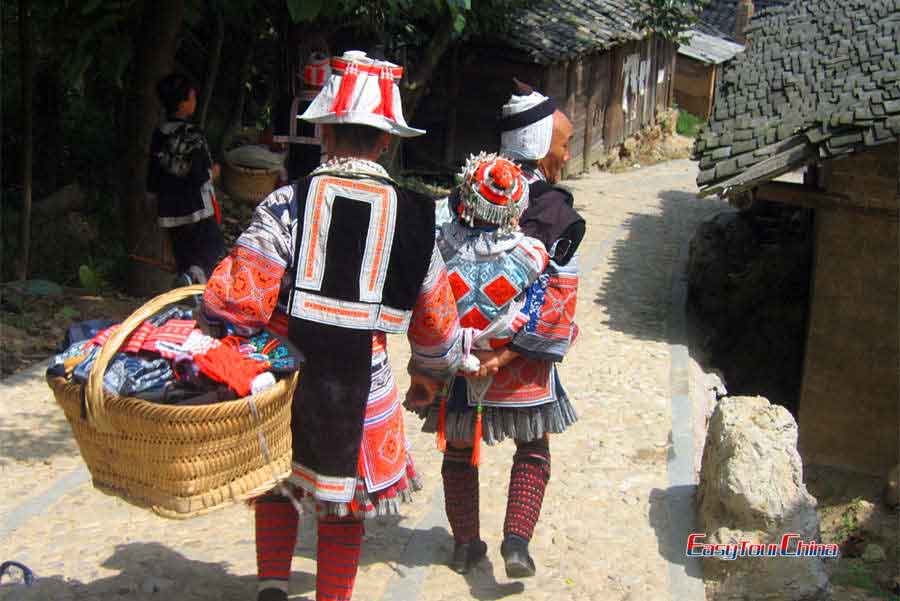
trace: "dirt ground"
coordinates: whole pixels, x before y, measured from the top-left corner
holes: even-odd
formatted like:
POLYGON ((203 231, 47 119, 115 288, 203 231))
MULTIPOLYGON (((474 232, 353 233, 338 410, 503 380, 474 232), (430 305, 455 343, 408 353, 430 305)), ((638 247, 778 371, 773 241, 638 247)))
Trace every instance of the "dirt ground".
POLYGON ((122 321, 146 300, 113 293, 100 297, 88 295, 83 289, 62 287, 61 293, 46 296, 30 293, 17 283, 5 283, 0 288, 0 377, 5 377, 48 357, 57 351, 69 326, 74 323, 91 319, 105 318, 122 321))
POLYGON ((842 556, 835 562, 828 562, 835 601, 868 601, 876 599, 900 599, 900 577, 898 525, 900 521, 900 509, 890 509, 883 502, 884 479, 849 473, 831 468, 813 467, 806 470, 806 484, 811 494, 817 498, 822 542, 840 544, 842 556))

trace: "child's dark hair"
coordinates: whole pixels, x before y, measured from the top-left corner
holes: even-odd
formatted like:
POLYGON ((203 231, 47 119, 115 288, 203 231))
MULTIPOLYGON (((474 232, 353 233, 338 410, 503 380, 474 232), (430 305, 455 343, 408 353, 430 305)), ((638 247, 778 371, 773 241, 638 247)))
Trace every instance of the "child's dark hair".
POLYGON ((191 90, 198 90, 193 81, 186 75, 178 73, 172 73, 158 82, 156 89, 160 100, 163 105, 167 115, 172 115, 177 111, 181 103, 188 99, 191 90))

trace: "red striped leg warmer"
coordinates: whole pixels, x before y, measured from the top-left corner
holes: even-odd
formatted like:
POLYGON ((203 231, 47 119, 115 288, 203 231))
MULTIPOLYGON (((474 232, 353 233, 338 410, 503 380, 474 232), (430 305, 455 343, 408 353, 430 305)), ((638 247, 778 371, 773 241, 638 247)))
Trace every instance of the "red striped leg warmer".
POLYGON ((445 453, 441 471, 443 479, 446 513, 456 543, 466 543, 480 538, 479 517, 479 485, 478 468, 471 464, 471 448, 458 449, 448 446, 445 453))
POLYGON ((511 470, 506 513, 503 531, 504 535, 511 534, 530 540, 539 517, 546 487, 550 477, 550 454, 548 441, 544 438, 525 443, 518 442, 511 470))

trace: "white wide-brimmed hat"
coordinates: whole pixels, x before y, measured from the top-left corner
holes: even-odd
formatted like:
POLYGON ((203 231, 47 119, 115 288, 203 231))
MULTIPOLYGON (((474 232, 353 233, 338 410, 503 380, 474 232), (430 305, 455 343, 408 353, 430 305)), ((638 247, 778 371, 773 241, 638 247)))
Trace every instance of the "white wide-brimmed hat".
POLYGON ((403 68, 389 62, 369 58, 363 51, 349 51, 331 60, 331 72, 323 88, 300 118, 309 122, 320 124, 355 124, 371 126, 401 137, 412 137, 424 134, 425 130, 413 128, 407 125, 402 113, 401 97, 397 83, 402 78, 403 68))

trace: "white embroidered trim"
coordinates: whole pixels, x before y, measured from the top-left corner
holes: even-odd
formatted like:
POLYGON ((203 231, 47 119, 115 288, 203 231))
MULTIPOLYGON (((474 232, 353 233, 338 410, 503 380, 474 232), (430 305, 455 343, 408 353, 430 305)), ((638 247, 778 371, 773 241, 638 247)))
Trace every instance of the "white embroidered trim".
POLYGON ((297 287, 305 290, 320 291, 324 273, 334 199, 338 196, 370 205, 370 219, 359 277, 360 302, 381 302, 396 226, 397 199, 395 190, 390 186, 338 179, 324 175, 313 178, 307 195, 304 218, 304 229, 297 272, 297 287))
POLYGON ((382 166, 375 162, 365 159, 346 157, 336 157, 328 160, 309 174, 313 176, 327 173, 330 174, 363 177, 375 177, 392 181, 387 171, 382 166))
POLYGON ((313 294, 296 288, 290 312, 293 317, 304 319, 318 323, 352 329, 377 330, 389 333, 406 333, 413 312, 392 308, 379 304, 360 303, 340 300, 313 294))
POLYGON ((513 249, 520 244, 525 236, 519 231, 502 233, 498 230, 481 232, 468 227, 455 219, 444 224, 438 231, 440 246, 450 247, 454 253, 458 252, 467 261, 489 260, 513 249))
POLYGON ((352 501, 356 486, 356 478, 345 478, 322 475, 307 467, 294 462, 292 473, 288 480, 293 484, 312 494, 317 499, 339 503, 348 503, 352 501))
POLYGON ((214 190, 212 182, 212 175, 210 172, 210 179, 205 182, 201 187, 201 195, 203 206, 199 209, 191 214, 177 217, 158 217, 158 223, 159 227, 166 228, 170 228, 198 222, 204 219, 214 216, 215 213, 213 204, 214 190))

